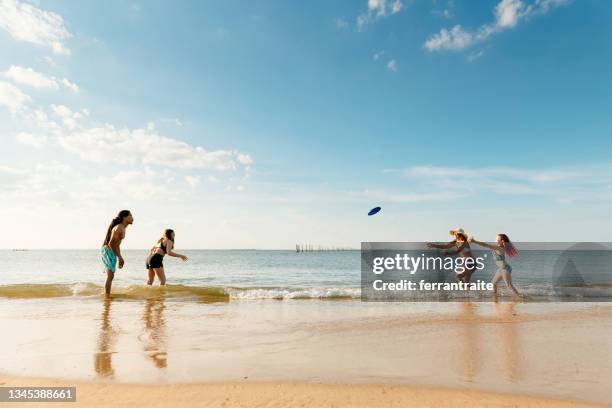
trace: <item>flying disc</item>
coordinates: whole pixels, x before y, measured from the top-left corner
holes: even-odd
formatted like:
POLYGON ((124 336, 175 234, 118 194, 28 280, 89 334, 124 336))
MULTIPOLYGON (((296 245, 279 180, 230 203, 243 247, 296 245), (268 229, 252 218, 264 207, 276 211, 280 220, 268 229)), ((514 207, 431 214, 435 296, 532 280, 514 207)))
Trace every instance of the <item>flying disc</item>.
POLYGON ((381 209, 381 207, 376 207, 372 209, 368 212, 368 216, 371 216, 377 214, 381 209))

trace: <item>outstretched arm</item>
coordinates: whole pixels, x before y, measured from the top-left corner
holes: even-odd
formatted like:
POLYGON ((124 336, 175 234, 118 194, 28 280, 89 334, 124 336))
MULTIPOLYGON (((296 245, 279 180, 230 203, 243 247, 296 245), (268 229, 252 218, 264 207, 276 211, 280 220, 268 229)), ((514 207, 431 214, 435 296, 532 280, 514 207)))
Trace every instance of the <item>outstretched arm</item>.
POLYGON ((167 242, 166 249, 166 254, 170 256, 179 258, 183 260, 183 261, 187 261, 188 258, 186 256, 173 251, 173 245, 172 241, 168 240, 167 242))
POLYGON ((455 244, 456 241, 452 241, 446 244, 443 244, 427 243, 427 247, 432 248, 443 249, 447 249, 451 248, 456 245, 455 244))
POLYGON ((470 242, 472 242, 478 245, 488 248, 492 250, 499 250, 503 251, 503 248, 500 246, 496 245, 492 245, 484 242, 478 241, 472 237, 470 240, 470 242))

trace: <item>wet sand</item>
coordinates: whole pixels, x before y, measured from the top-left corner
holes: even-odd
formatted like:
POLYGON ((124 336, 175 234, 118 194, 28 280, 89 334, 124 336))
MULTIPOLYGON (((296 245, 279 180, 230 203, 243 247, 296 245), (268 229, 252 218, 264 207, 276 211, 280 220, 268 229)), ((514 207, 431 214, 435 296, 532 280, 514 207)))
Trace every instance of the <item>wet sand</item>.
POLYGON ((18 385, 50 384, 77 384, 78 403, 84 406, 182 406, 220 406, 228 398, 226 406, 395 406, 557 406, 560 401, 612 404, 612 389, 608 386, 612 375, 612 306, 607 304, 449 303, 424 303, 371 304, 354 301, 246 301, 208 303, 173 302, 162 297, 142 300, 62 299, 7 300, 0 303, 0 323, 8 335, 0 337, 0 371, 4 373, 1 382, 18 385))

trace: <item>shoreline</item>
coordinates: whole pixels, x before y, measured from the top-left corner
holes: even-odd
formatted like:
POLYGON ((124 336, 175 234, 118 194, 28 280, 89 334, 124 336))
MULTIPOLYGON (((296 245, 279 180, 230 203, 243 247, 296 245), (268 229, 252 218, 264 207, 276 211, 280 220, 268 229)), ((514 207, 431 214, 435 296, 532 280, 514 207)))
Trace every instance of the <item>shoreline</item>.
MULTIPOLYGON (((217 407, 272 406, 313 408, 322 406, 345 407, 415 407, 429 406, 444 407, 505 407, 510 406, 533 407, 605 407, 610 405, 574 400, 552 398, 540 396, 448 388, 406 385, 325 383, 291 382, 248 382, 221 382, 161 384, 121 383, 105 381, 72 381, 54 378, 24 377, 0 374, 0 387, 21 386, 43 387, 48 386, 76 386, 77 402, 54 402, 53 407, 89 407, 93 408, 112 407, 217 407)), ((42 406, 49 403, 22 402, 23 406, 42 406)))

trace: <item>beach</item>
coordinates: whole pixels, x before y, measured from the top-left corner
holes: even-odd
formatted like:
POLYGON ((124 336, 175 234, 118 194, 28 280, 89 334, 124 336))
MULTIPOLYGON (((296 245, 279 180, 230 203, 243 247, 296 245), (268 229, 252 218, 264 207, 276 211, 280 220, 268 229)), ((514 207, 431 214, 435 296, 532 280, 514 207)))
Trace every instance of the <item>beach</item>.
MULTIPOLYGON (((241 383, 156 385, 122 384, 78 383, 62 381, 0 376, 0 382, 7 386, 24 384, 46 386, 57 386, 76 385, 78 390, 78 401, 67 403, 52 403, 54 407, 163 407, 250 407, 254 406, 281 407, 408 407, 536 407, 542 408, 555 407, 595 407, 603 405, 516 395, 424 387, 416 387, 396 385, 377 385, 286 383, 241 383)), ((21 407, 45 406, 49 403, 20 403, 21 407)))
POLYGON ((116 406, 122 403, 139 406, 163 406, 164 401, 188 404, 190 395, 205 406, 222 405, 221 395, 231 399, 225 406, 247 406, 268 403, 272 406, 320 406, 322 402, 330 406, 393 406, 394 401, 401 405, 460 406, 559 406, 558 401, 609 404, 612 400, 609 384, 612 372, 609 344, 612 337, 612 307, 606 304, 452 303, 368 303, 350 300, 328 301, 319 300, 183 302, 166 298, 162 290, 153 291, 148 299, 59 298, 3 300, 0 304, 0 323, 10 335, 0 338, 2 382, 20 386, 64 384, 77 385, 77 400, 85 406, 116 406))
POLYGON ((126 251, 127 267, 117 273, 111 298, 104 298, 95 251, 58 252, 10 253, 0 287, 0 376, 4 386, 77 386, 77 402, 65 406, 368 406, 587 406, 591 404, 612 404, 612 358, 609 345, 612 339, 612 304, 605 302, 557 302, 513 301, 505 292, 496 303, 488 299, 459 302, 363 302, 359 298, 357 253, 314 254, 308 258, 285 252, 225 251, 189 254, 207 270, 168 263, 170 285, 163 287, 142 285, 145 275, 139 264, 140 251, 126 251), (36 274, 36 266, 43 259, 48 267, 44 275, 36 274))

